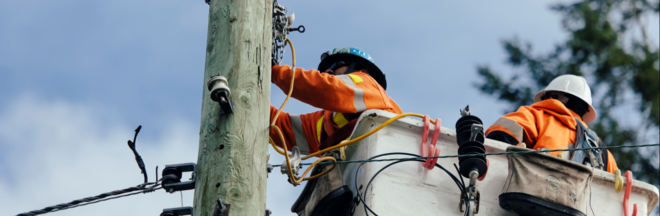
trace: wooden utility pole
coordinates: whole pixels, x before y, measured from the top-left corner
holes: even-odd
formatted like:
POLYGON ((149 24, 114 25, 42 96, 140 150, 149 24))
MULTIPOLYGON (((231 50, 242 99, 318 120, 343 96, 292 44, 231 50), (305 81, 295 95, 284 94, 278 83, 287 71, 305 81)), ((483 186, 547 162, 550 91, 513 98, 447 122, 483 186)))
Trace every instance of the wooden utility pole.
POLYGON ((220 198, 225 203, 231 204, 229 215, 240 216, 260 216, 265 214, 266 193, 269 113, 270 95, 272 31, 272 0, 211 0, 210 5, 207 42, 199 145, 194 202, 194 216, 211 216, 216 206, 216 199, 220 198), (227 78, 233 102, 233 114, 221 115, 219 104, 211 99, 206 85, 212 76, 221 75, 227 78))

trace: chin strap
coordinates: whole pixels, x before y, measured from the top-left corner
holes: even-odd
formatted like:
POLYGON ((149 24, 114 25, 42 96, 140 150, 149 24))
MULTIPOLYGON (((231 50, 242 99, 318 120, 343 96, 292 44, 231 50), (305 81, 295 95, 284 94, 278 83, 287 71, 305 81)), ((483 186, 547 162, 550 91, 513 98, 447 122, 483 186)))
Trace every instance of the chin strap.
POLYGON ((346 71, 345 74, 349 74, 353 72, 353 70, 357 63, 355 62, 351 62, 346 71))

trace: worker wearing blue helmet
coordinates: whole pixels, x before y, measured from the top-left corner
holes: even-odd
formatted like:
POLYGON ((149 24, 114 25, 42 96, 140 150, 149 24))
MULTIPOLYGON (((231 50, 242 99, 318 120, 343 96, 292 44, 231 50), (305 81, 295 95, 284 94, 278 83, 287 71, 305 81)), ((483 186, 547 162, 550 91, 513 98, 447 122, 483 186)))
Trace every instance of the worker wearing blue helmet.
MULTIPOLYGON (((357 122, 358 118, 363 111, 370 109, 378 109, 398 114, 402 113, 401 108, 384 92, 387 85, 384 74, 375 64, 371 56, 358 48, 347 47, 334 49, 321 55, 321 61, 317 69, 305 70, 297 67, 294 74, 291 67, 286 65, 276 65, 272 67, 272 82, 285 92, 289 91, 292 75, 295 76, 292 97, 323 110, 310 113, 297 115, 281 112, 277 120, 273 119, 277 111, 274 106, 270 106, 271 116, 271 122, 276 121, 276 125, 281 129, 289 150, 296 145, 302 154, 310 154, 335 145, 344 140, 350 135, 357 122)), ((290 209, 301 216, 342 215, 349 210, 352 202, 352 193, 340 178, 337 169, 321 177, 308 182, 299 198, 290 209)), ((314 167, 313 174, 328 168, 324 164, 314 167)), ((270 132, 270 137, 280 137, 273 128, 270 132)), ((273 139, 276 145, 282 146, 280 139, 273 139)), ((331 151, 325 154, 336 154, 331 151)))
MULTIPOLYGON (((322 54, 318 70, 307 70, 296 68, 292 97, 323 110, 316 112, 298 115, 293 115, 283 112, 279 116, 276 124, 281 128, 288 146, 298 146, 302 154, 309 154, 331 146, 348 137, 360 114, 367 109, 378 109, 398 114, 402 113, 401 109, 385 92, 386 85, 385 76, 375 64, 371 56, 358 48, 349 47, 347 48, 337 48, 322 54)), ((272 69, 272 82, 285 92, 289 91, 292 73, 290 65, 274 65, 272 69)), ((271 105, 271 119, 278 110, 271 105)), ((274 139, 275 143, 281 147, 280 139, 274 139)), ((273 129, 270 136, 279 137, 273 129)))

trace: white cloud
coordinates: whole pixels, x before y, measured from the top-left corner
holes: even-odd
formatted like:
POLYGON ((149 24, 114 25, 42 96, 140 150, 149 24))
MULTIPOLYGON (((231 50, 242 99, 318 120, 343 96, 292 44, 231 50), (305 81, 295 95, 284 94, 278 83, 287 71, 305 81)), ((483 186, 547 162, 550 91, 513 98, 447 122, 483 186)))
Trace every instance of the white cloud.
MULTIPOLYGON (((29 96, 22 96, 10 102, 7 107, 0 107, 0 169, 5 171, 0 178, 0 208, 6 213, 17 214, 111 191, 137 185, 143 180, 132 153, 126 144, 127 139, 132 139, 135 127, 119 123, 101 123, 100 116, 106 115, 102 108, 62 101, 46 100, 29 96)), ((168 120, 169 124, 157 138, 146 138, 144 128, 137 140, 137 148, 145 162, 150 180, 155 179, 154 172, 155 165, 159 165, 159 173, 166 164, 196 162, 198 145, 198 126, 188 121, 174 118, 168 120)), ((159 215, 163 208, 179 207, 181 203, 180 194, 168 194, 160 190, 153 193, 135 195, 54 213, 50 215, 159 215)), ((303 186, 293 187, 286 182, 286 178, 276 169, 270 175, 268 182, 268 200, 267 207, 277 215, 293 215, 289 210, 303 186)), ((192 206, 193 191, 183 192, 183 206, 192 206)), ((271 163, 278 164, 284 159, 271 149, 271 163)), ((103 118, 114 117, 118 116, 103 116, 103 118)))

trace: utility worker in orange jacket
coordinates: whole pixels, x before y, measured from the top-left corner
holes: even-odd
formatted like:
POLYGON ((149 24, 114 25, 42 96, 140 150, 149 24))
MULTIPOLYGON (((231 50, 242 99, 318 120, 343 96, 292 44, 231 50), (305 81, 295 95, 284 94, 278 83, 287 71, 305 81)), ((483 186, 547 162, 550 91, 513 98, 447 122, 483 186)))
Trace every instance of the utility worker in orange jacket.
MULTIPOLYGON (((556 78, 543 90, 537 93, 534 98, 535 103, 530 106, 522 106, 515 112, 507 114, 498 120, 486 130, 487 138, 498 140, 514 145, 524 142, 526 146, 535 150, 547 150, 603 146, 604 145, 591 130, 586 127, 586 123, 592 122, 596 117, 596 112, 591 104, 591 91, 586 81, 583 77, 572 75, 563 75, 556 78), (591 146, 581 146, 582 141, 588 141, 593 138, 591 146)), ((599 167, 611 173, 618 169, 616 162, 610 152, 606 150, 594 150, 595 154, 585 151, 586 153, 578 151, 550 152, 551 155, 557 156, 561 153, 564 158, 580 163, 587 164, 595 167, 599 167), (589 159, 589 154, 594 157, 589 159)))
MULTIPOLYGON (((318 70, 304 70, 300 68, 296 68, 292 97, 323 110, 306 114, 294 115, 284 112, 279 115, 276 124, 282 131, 289 150, 294 146, 298 146, 302 154, 309 154, 337 144, 349 136, 360 114, 367 109, 378 109, 398 114, 402 113, 401 108, 385 93, 386 83, 385 76, 375 64, 372 58, 366 53, 356 48, 338 48, 322 54, 318 70)), ((291 67, 286 65, 273 65, 272 70, 272 82, 285 92, 289 91, 292 72, 291 67)), ((279 137, 275 130, 271 128, 270 135, 277 146, 283 147, 279 137)), ((271 117, 270 122, 274 121, 273 117, 277 111, 276 107, 271 105, 270 109, 271 117)))

